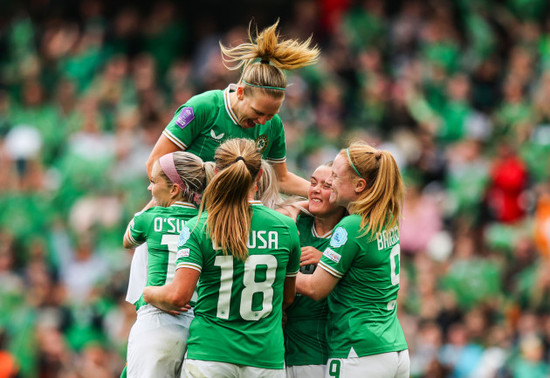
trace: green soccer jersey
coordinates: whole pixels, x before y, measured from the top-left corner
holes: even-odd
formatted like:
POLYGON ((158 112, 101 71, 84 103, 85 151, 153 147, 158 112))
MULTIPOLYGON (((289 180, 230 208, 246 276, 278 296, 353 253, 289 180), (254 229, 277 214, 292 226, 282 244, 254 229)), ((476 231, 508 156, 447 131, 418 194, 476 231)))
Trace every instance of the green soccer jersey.
POLYGON ((198 300, 194 309, 195 317, 191 324, 187 358, 206 361, 215 361, 271 369, 284 369, 284 344, 282 326, 282 302, 285 277, 296 277, 300 262, 300 248, 297 227, 291 219, 254 201, 251 205, 252 216, 250 237, 248 242, 249 256, 245 262, 222 253, 221 249, 215 249, 206 231, 207 214, 189 221, 181 236, 178 246, 177 268, 191 268, 201 272, 197 288, 198 300))
MULTIPOLYGON (((325 333, 327 314, 327 299, 317 301, 298 294, 294 302, 287 310, 287 320, 284 331, 285 335, 285 361, 287 366, 312 365, 323 365, 327 363, 328 353, 325 333)), ((311 246, 323 252, 328 245, 332 232, 325 235, 318 235, 315 229, 313 217, 300 215, 297 220, 297 225, 300 236, 300 246, 311 246)), ((317 266, 312 264, 299 268, 303 274, 312 274, 317 266)))
MULTIPOLYGON (((183 229, 186 221, 196 216, 198 212, 197 208, 192 204, 178 201, 169 207, 153 207, 146 210, 135 215, 131 223, 128 235, 131 243, 137 246, 147 241, 148 253, 148 260, 147 279, 146 286, 161 286, 172 281, 174 277, 177 247, 179 235, 183 229)), ((139 300, 135 303, 136 310, 146 304, 142 295, 139 300)))
POLYGON ((328 247, 324 251, 319 266, 340 280, 328 297, 327 339, 329 350, 329 358, 345 358, 399 351, 407 349, 407 344, 396 314, 396 301, 399 288, 400 258, 399 232, 397 226, 391 229, 385 229, 373 239, 370 233, 364 236, 360 226, 361 218, 357 215, 351 215, 341 220, 335 228, 328 247))
POLYGON ((226 140, 234 138, 244 138, 254 140, 264 159, 272 163, 282 162, 286 161, 286 146, 284 129, 280 117, 276 115, 264 125, 260 125, 247 129, 241 127, 238 123, 237 118, 231 108, 229 94, 232 89, 232 84, 224 90, 212 90, 193 97, 186 103, 178 108, 173 118, 163 131, 164 135, 180 148, 196 155, 205 161, 213 161, 216 149, 226 140))

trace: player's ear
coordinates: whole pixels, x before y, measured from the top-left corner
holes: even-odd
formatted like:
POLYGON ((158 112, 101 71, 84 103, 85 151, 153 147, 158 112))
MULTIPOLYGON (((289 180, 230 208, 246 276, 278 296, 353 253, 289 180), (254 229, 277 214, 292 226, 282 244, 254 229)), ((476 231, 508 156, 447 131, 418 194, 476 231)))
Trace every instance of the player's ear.
POLYGON ((244 86, 242 84, 238 84, 236 89, 236 93, 238 100, 243 100, 244 98, 244 86))
POLYGON ((365 190, 367 189, 367 183, 365 179, 361 178, 360 178, 356 180, 355 185, 355 191, 357 194, 361 193, 365 190))
POLYGON ((170 193, 172 197, 176 197, 182 190, 178 185, 174 184, 172 184, 172 186, 170 190, 170 193))

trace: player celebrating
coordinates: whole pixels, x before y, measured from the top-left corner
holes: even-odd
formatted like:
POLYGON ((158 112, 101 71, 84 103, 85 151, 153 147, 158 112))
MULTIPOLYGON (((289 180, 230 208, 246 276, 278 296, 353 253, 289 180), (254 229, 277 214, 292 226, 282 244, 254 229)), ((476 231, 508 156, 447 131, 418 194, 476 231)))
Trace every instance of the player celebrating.
POLYGON ((409 377, 409 358, 406 340, 396 314, 396 301, 399 288, 399 269, 400 255, 398 221, 401 211, 404 189, 400 173, 394 158, 389 152, 377 150, 367 144, 356 142, 338 154, 332 168, 332 175, 328 182, 332 186, 331 202, 346 207, 351 215, 342 219, 334 229, 329 245, 324 252, 318 267, 313 275, 300 275, 297 279, 297 291, 314 299, 328 298, 327 340, 329 350, 328 377, 354 377, 361 376, 384 377, 409 377))
POLYGON ((254 201, 257 182, 261 173, 261 157, 254 142, 247 139, 233 139, 225 142, 217 149, 215 157, 217 173, 205 190, 203 202, 206 212, 188 222, 180 237, 175 277, 173 282, 162 287, 146 287, 144 297, 147 302, 169 311, 177 311, 189 302, 198 280, 198 298, 188 341, 188 350, 184 365, 184 373, 191 377, 284 377, 284 351, 282 325, 282 308, 293 301, 295 294, 295 277, 299 269, 300 249, 297 227, 291 219, 254 201))
POLYGON ((286 165, 286 146, 284 129, 278 113, 284 99, 287 82, 283 70, 294 69, 313 64, 318 60, 319 48, 310 48, 311 38, 304 42, 293 40, 278 40, 277 23, 265 29, 253 40, 249 29, 250 42, 231 48, 219 44, 228 69, 243 69, 241 77, 237 85, 231 84, 224 90, 213 90, 194 96, 177 110, 172 120, 166 127, 156 144, 146 165, 149 175, 154 161, 164 154, 178 150, 186 150, 199 156, 205 161, 212 161, 217 147, 229 138, 245 138, 254 140, 258 148, 266 160, 273 164, 281 190, 290 194, 306 195, 308 185, 307 181, 289 172, 286 165))
MULTIPOLYGON (((198 157, 190 153, 179 151, 162 156, 153 166, 149 188, 158 206, 153 207, 136 214, 129 224, 123 240, 124 248, 134 248, 146 242, 148 249, 147 286, 161 286, 173 279, 175 268, 177 241, 186 221, 197 215, 198 211, 193 202, 194 197, 203 192, 209 177, 213 175, 213 168, 210 163, 205 163, 198 157)), ((179 377, 189 331, 189 326, 193 316, 192 310, 173 316, 145 303, 142 296, 135 304, 137 312, 137 319, 131 330, 128 341, 127 364, 127 377, 179 377)))
MULTIPOLYGON (((326 300, 315 301, 307 297, 298 295, 293 304, 286 310, 287 318, 284 330, 285 334, 285 357, 287 378, 306 378, 323 377, 325 373, 328 354, 325 332, 327 313, 327 305, 326 300)), ((301 252, 301 266, 300 271, 305 274, 313 274, 324 250, 328 245, 334 226, 342 219, 346 212, 345 208, 329 202, 331 191, 330 185, 325 182, 331 175, 331 163, 317 167, 311 176, 308 194, 308 208, 313 217, 301 213, 297 219, 297 226, 300 234, 301 252)))

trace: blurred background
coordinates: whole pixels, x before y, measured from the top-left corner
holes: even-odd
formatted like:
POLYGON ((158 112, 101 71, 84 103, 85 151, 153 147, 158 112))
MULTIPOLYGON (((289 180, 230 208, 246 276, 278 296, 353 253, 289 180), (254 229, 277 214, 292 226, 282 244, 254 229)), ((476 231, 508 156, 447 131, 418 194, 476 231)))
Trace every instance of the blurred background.
POLYGON ((211 89, 222 89, 239 77, 222 66, 218 42, 234 45, 245 41, 249 21, 253 18, 260 29, 280 19, 282 37, 307 38, 310 34, 323 51, 320 64, 288 73, 289 86, 281 115, 286 128, 289 169, 307 178, 316 166, 330 159, 353 138, 362 138, 394 153, 408 186, 401 230, 402 259, 399 316, 410 347, 412 377, 548 377, 550 373, 550 104, 550 3, 545 0, 283 0, 243 1, 203 0, 199 2, 86 0, 82 1, 31 0, 20 2, 1 0, 0 13, 0 377, 12 377, 18 369, 19 377, 115 377, 123 370, 128 332, 135 319, 135 308, 124 301, 131 254, 120 245, 127 222, 150 199, 144 165, 152 147, 178 106, 195 94, 211 89))

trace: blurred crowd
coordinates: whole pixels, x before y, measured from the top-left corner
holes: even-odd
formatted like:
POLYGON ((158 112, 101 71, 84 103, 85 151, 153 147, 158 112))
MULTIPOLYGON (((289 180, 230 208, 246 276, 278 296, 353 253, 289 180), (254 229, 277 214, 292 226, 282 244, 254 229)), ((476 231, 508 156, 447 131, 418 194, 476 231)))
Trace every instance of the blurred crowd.
MULTIPOLYGON (((356 137, 393 152, 408 186, 402 223, 399 316, 410 347, 412 377, 550 377, 550 104, 550 4, 545 0, 298 0, 280 2, 286 13, 280 15, 282 35, 303 38, 313 35, 323 54, 319 64, 288 74, 289 85, 281 114, 287 137, 289 169, 305 177, 356 137)), ((18 370, 21 377, 117 377, 124 365, 127 334, 136 317, 134 307, 124 301, 131 253, 121 248, 125 225, 149 200, 144 161, 177 107, 193 95, 209 89, 221 89, 238 80, 238 74, 223 67, 218 42, 232 46, 245 41, 251 15, 262 28, 275 21, 275 13, 250 14, 234 3, 232 25, 186 9, 183 2, 164 0, 145 4, 125 2, 113 5, 104 0, 85 0, 77 2, 29 1, 26 8, 5 2, 0 23, 0 314, 0 378, 18 370)), ((217 1, 205 0, 205 8, 219 6, 217 1)))

